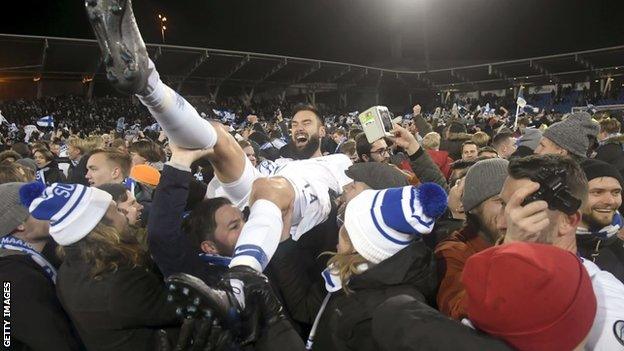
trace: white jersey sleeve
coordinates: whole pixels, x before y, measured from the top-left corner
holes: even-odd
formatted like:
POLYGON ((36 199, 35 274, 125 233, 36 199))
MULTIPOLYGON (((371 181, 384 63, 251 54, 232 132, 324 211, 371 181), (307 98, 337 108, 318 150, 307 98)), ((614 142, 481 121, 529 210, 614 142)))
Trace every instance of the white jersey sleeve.
POLYGON ((610 273, 602 270, 592 262, 586 259, 582 259, 584 265, 591 279, 597 302, 597 309, 596 316, 584 350, 623 350, 624 346, 621 342, 622 335, 617 335, 617 322, 624 320, 624 284, 621 282, 610 273))

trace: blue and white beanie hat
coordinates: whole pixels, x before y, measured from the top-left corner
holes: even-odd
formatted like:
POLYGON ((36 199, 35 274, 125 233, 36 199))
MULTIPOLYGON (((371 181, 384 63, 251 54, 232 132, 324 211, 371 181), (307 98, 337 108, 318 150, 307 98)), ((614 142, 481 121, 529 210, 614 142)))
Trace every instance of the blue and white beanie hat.
POLYGON ((410 186, 380 190, 365 190, 349 202, 346 208, 344 224, 350 239, 356 251, 370 262, 376 264, 392 256, 410 244, 413 240, 418 239, 424 234, 430 233, 434 226, 436 218, 442 215, 447 207, 447 195, 443 188, 434 183, 424 183, 417 187, 410 186))
POLYGON ((77 242, 86 236, 100 221, 104 216, 112 201, 112 196, 106 192, 99 189, 76 184, 69 184, 55 183, 48 187, 38 182, 33 182, 20 187, 20 198, 23 205, 29 208, 30 215, 39 220, 45 220, 50 222, 50 235, 60 245, 66 246, 77 242))

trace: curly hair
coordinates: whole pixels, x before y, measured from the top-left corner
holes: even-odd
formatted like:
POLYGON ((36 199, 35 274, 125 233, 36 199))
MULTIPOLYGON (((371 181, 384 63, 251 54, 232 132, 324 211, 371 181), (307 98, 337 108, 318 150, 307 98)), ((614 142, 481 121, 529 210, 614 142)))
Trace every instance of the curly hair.
MULTIPOLYGON (((121 233, 115 228, 104 217, 86 237, 74 244, 79 250, 83 259, 91 268, 90 274, 93 279, 100 280, 103 274, 117 271, 120 267, 128 267, 132 268, 146 265, 146 253, 136 238, 128 232, 121 233)), ((63 246, 58 246, 57 251, 60 258, 64 258, 65 254, 63 246)))

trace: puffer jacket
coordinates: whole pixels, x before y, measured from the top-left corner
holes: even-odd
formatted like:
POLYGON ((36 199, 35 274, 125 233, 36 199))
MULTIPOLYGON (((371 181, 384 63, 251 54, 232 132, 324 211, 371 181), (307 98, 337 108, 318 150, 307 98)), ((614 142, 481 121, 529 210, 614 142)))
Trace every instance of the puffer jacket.
POLYGON ((461 148, 463 143, 468 140, 472 138, 472 134, 462 133, 450 133, 448 138, 441 141, 440 150, 448 151, 450 159, 457 160, 461 158, 461 148))
POLYGON ((313 350, 380 350, 380 343, 373 335, 372 330, 373 318, 378 306, 390 298, 401 295, 407 295, 420 302, 433 301, 437 284, 433 255, 422 240, 413 243, 393 256, 359 275, 352 276, 347 286, 354 292, 347 295, 342 289, 333 293, 322 314, 316 333, 313 350))

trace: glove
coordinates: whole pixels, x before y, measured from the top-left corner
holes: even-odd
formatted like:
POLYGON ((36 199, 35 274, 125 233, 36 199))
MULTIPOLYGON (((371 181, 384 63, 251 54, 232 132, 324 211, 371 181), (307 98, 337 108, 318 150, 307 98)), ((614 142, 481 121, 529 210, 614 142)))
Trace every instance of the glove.
POLYGON ((231 268, 223 277, 221 283, 224 289, 233 291, 242 308, 241 316, 244 323, 244 337, 240 344, 245 345, 253 343, 260 337, 262 329, 270 327, 283 320, 287 319, 284 309, 281 303, 277 298, 266 276, 246 266, 237 266, 231 268))

